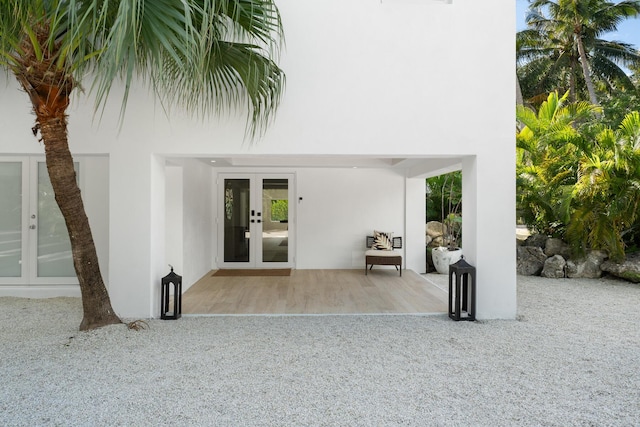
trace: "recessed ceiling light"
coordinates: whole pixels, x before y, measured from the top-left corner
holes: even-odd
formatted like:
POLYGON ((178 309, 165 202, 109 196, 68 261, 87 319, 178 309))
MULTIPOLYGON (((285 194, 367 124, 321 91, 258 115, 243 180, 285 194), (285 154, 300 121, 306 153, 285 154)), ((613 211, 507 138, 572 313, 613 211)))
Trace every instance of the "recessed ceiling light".
POLYGON ((211 163, 216 163, 216 160, 210 160, 211 163))

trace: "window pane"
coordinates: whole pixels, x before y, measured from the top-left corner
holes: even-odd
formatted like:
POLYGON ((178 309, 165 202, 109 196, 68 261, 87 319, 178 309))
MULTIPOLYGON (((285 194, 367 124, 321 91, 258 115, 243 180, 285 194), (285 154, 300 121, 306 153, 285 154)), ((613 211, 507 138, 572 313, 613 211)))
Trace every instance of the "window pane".
POLYGON ((288 219, 289 215, 288 208, 288 179, 263 179, 263 185, 262 210, 263 214, 262 225, 262 246, 263 262, 288 262, 288 219))
POLYGON ((250 240, 249 229, 250 179, 225 179, 224 192, 224 262, 249 262, 249 244, 250 240))
POLYGON ((0 199, 3 201, 0 204, 0 277, 20 277, 22 272, 21 266, 22 244, 22 162, 1 162, 0 167, 0 199))

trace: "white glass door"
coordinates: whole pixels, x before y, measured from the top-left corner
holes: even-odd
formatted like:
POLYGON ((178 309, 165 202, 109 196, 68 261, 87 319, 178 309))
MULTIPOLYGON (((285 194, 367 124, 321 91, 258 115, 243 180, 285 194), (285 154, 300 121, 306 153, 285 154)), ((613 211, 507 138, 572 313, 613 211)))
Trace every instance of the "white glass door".
POLYGON ((292 238, 293 228, 293 204, 288 202, 293 199, 293 174, 266 174, 262 175, 250 174, 221 174, 219 181, 220 189, 219 214, 218 221, 220 238, 218 263, 221 268, 285 268, 293 266, 292 238))
MULTIPOLYGON (((0 209, 0 284, 28 284, 35 285, 58 284, 78 284, 73 265, 70 244, 66 226, 55 200, 44 159, 26 159, 0 160, 0 175, 1 179, 0 196, 5 202, 0 209)), ((78 175, 78 164, 76 163, 76 172, 78 175)))

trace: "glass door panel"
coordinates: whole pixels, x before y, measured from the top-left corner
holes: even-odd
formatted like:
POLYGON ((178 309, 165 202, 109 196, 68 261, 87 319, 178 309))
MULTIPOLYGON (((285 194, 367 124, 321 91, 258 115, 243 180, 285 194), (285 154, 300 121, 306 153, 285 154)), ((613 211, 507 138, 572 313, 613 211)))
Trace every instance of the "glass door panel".
POLYGON ((22 199, 23 181, 23 177, 22 162, 0 162, 0 200, 3 200, 0 204, 0 277, 22 277, 22 256, 23 248, 22 241, 23 225, 22 221, 23 215, 23 203, 22 199))
POLYGON ((285 178, 264 178, 262 182, 262 263, 288 262, 288 241, 289 233, 288 229, 289 209, 288 203, 289 199, 289 180, 285 178))
POLYGON ((247 263, 251 261, 249 252, 251 232, 249 224, 251 192, 251 183, 250 179, 224 179, 224 253, 224 263, 230 262, 247 263))
MULTIPOLYGON (((45 162, 37 162, 37 184, 38 182, 36 223, 37 241, 37 264, 36 269, 38 277, 57 277, 75 277, 75 270, 73 264, 71 246, 65 221, 58 207, 50 181, 45 162)), ((76 175, 78 177, 78 165, 75 163, 76 175)))

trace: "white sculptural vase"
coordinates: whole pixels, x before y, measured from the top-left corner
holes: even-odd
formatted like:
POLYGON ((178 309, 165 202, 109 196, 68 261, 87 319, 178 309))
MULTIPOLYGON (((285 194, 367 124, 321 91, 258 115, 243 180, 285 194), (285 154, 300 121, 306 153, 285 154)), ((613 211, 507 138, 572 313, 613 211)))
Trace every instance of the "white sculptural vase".
POLYGON ((449 274, 449 265, 457 262, 461 258, 462 254, 462 249, 460 248, 450 249, 446 247, 437 247, 432 250, 432 259, 434 266, 436 270, 439 274, 449 274))

